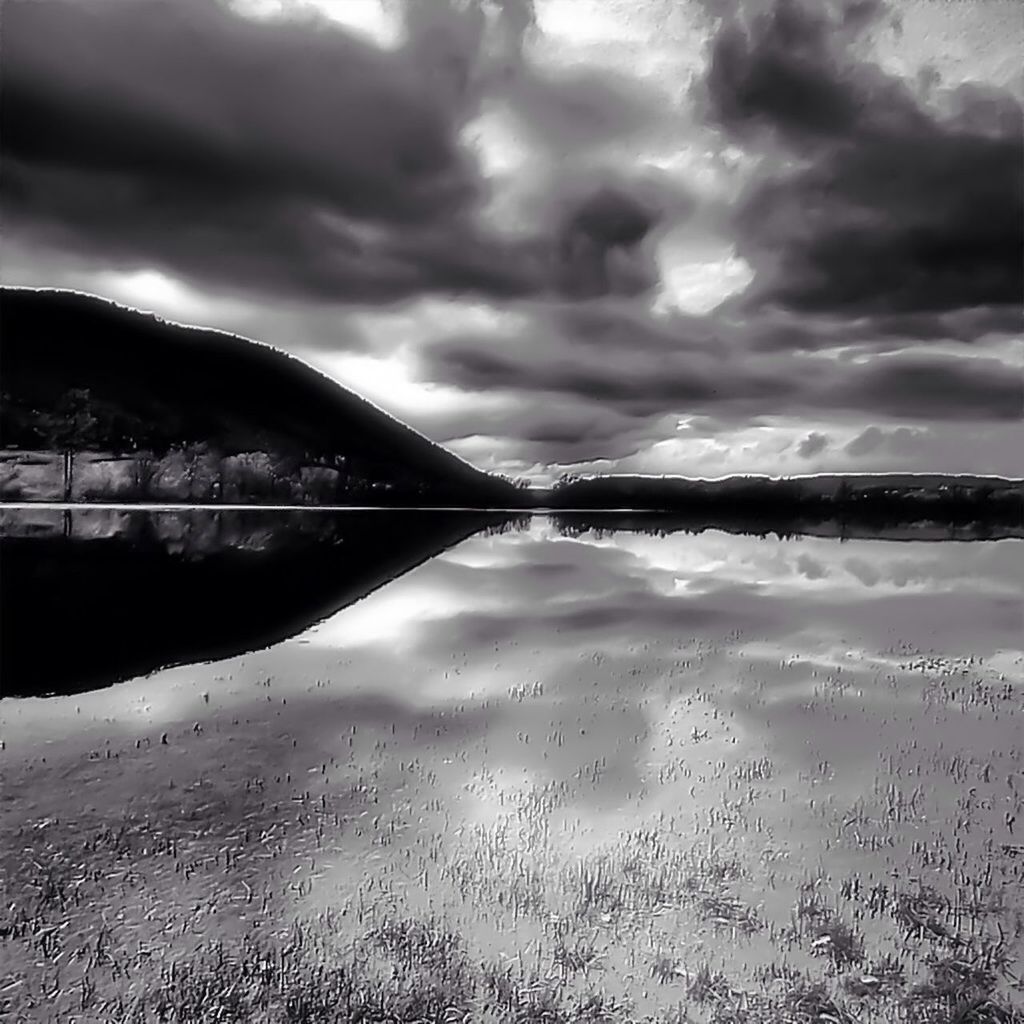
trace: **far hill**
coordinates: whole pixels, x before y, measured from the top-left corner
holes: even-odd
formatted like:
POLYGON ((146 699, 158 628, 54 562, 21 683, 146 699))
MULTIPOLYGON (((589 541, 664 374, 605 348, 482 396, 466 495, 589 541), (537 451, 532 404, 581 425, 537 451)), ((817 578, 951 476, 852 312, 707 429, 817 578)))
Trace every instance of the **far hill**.
POLYGON ((701 528, 719 524, 750 531, 805 532, 810 525, 830 522, 876 528, 908 523, 980 524, 1000 528, 999 535, 1020 536, 1024 503, 1023 481, 999 477, 896 474, 857 474, 848 476, 835 474, 797 478, 731 477, 714 480, 691 480, 687 478, 616 475, 562 479, 549 495, 550 506, 557 510, 642 512, 659 515, 670 514, 680 521, 701 528))
MULTIPOLYGON (((71 292, 4 289, 0 292, 0 442, 6 449, 32 453, 63 452, 66 478, 95 464, 101 455, 109 465, 102 486, 113 488, 112 498, 279 500, 314 499, 322 503, 404 505, 501 505, 515 492, 508 482, 481 472, 304 363, 266 345, 221 332, 180 326, 97 298, 71 292)), ((76 491, 68 478, 64 497, 93 498, 83 480, 76 491)))

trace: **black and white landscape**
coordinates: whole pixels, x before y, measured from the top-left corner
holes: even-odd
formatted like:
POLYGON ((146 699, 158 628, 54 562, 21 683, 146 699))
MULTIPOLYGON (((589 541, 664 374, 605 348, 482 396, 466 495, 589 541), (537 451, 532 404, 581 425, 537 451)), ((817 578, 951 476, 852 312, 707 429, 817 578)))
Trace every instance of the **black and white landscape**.
POLYGON ((1024 1020, 1024 378, 1021 359, 1024 282, 1024 17, 999 0, 7 0, 0 7, 0 912, 0 1020, 342 1024, 998 1024, 1024 1020))

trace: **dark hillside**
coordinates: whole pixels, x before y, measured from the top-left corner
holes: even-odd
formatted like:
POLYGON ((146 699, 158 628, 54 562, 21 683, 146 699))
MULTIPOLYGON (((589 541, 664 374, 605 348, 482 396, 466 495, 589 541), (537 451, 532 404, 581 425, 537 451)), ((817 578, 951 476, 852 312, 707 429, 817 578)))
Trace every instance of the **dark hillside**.
POLYGON ((216 331, 186 328, 92 297, 66 292, 7 289, 0 292, 0 441, 6 447, 31 451, 54 450, 53 411, 87 402, 75 450, 160 453, 202 444, 227 457, 242 452, 266 452, 295 473, 299 465, 323 465, 339 473, 339 495, 352 502, 373 497, 378 504, 478 504, 498 501, 511 489, 504 483, 472 467, 304 363, 270 347, 216 331))

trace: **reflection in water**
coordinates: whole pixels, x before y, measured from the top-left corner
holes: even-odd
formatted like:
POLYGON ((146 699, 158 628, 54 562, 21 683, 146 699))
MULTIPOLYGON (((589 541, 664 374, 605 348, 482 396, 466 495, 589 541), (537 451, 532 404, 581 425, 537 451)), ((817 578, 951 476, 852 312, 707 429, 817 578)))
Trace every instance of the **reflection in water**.
POLYGON ((0 666, 3 696, 22 696, 83 691, 174 665, 227 657, 277 643, 359 599, 442 550, 480 530, 500 525, 503 518, 485 514, 418 513, 411 529, 409 513, 196 511, 146 511, 75 510, 0 511, 0 605, 3 609, 0 666))
POLYGON ((674 533, 696 534, 710 531, 744 535, 788 537, 815 536, 842 539, 874 539, 914 541, 967 541, 1024 538, 1024 524, 981 520, 967 522, 907 521, 887 525, 839 520, 802 520, 797 518, 786 524, 743 513, 742 509, 738 509, 730 516, 710 516, 704 513, 606 511, 592 510, 558 513, 554 518, 562 532, 574 536, 593 531, 603 532, 630 531, 663 536, 674 533))
MULTIPOLYGON (((637 1019, 687 1001, 689 1020, 712 1020, 736 990, 753 1001, 810 977, 865 1021, 954 1019, 936 980, 971 971, 964 992, 991 993, 1010 1006, 1024 963, 1024 775, 1021 756, 1023 544, 1015 540, 958 544, 628 532, 534 517, 519 528, 470 536, 358 603, 327 616, 334 592, 325 586, 308 630, 283 643, 209 666, 192 666, 67 699, 3 703, 11 765, 5 825, 34 853, 61 848, 61 828, 119 824, 137 876, 124 917, 132 938, 181 933, 170 955, 183 957, 207 940, 336 907, 330 929, 366 950, 408 918, 441 920, 462 938, 469 964, 488 959, 532 983, 585 993, 597 982, 608 999, 629 999, 637 1019), (180 870, 153 855, 166 835, 188 846, 180 870), (68 811, 67 786, 87 792, 94 817, 68 811), (205 906, 202 926, 183 925, 189 907, 205 906), (698 977, 720 995, 700 1002, 698 977), (896 1005, 921 1009, 917 1017, 891 1015, 896 1005)), ((334 545, 311 540, 309 558, 296 537, 273 580, 286 588, 288 573, 336 576, 334 545)), ((117 911, 122 895, 86 888, 65 942, 117 911)), ((438 526, 436 550, 472 527, 438 526)), ((393 551, 378 534, 366 563, 393 551)), ((791 1019, 767 1010, 753 1021, 791 1019)), ((269 534, 258 557, 273 557, 269 534)))

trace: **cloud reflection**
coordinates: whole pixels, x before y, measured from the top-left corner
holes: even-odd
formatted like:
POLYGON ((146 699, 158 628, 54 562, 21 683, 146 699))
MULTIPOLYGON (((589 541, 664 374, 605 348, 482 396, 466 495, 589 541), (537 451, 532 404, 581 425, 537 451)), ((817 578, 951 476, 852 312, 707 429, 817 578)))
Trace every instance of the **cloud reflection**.
MULTIPOLYGON (((742 855, 750 873, 745 894, 776 927, 785 928, 800 887, 812 877, 890 882, 927 843, 955 851, 965 877, 980 877, 993 849, 1012 841, 1008 781, 1019 771, 1022 647, 1021 542, 935 543, 739 537, 716 532, 656 536, 621 532, 560 535, 553 520, 535 519, 523 530, 472 537, 306 632, 276 646, 210 665, 174 670, 93 694, 6 706, 12 757, 29 758, 45 745, 49 764, 12 776, 12 794, 34 782, 34 814, 48 813, 46 774, 73 779, 88 771, 93 801, 145 802, 161 772, 201 772, 241 817, 301 798, 304 808, 321 800, 339 814, 328 845, 305 810, 289 847, 298 876, 312 880, 300 906, 317 909, 349 897, 370 877, 395 900, 448 900, 471 929, 473 908, 433 879, 421 892, 409 863, 446 864, 488 842, 514 865, 544 855, 565 866, 618 844, 626 833, 649 826, 742 855), (122 760, 117 774, 101 761, 75 766, 103 734, 122 760), (524 824, 523 808, 543 808, 544 848, 524 824), (971 829, 962 828, 966 792, 976 794, 971 829), (147 743, 162 730, 171 737, 167 747, 147 743), (250 791, 251 775, 276 779, 250 791)), ((744 940, 743 963, 758 964, 757 937, 744 940)), ((884 940, 885 922, 865 919, 859 926, 884 940)))

